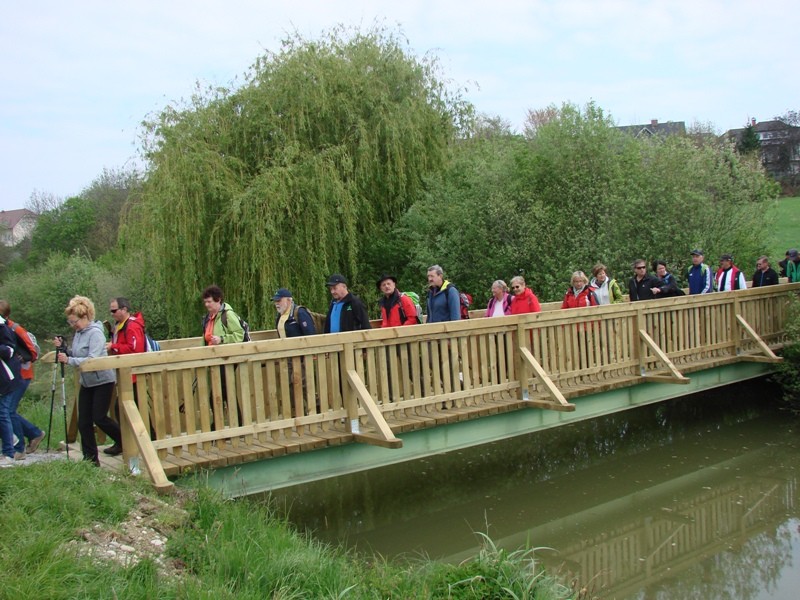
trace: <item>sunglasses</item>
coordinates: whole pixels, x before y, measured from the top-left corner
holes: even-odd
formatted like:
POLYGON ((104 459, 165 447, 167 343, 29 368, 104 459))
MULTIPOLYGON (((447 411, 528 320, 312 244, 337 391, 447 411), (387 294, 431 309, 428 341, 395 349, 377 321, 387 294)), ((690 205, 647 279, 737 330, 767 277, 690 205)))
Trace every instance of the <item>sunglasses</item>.
POLYGON ((646 269, 646 266, 639 266, 635 267, 635 270, 642 270, 646 269))
POLYGON ((119 310, 121 309, 110 309, 110 313, 113 314, 114 314, 119 310))
POLYGON ((520 285, 516 285, 512 286, 512 289, 522 289, 522 286, 520 285))

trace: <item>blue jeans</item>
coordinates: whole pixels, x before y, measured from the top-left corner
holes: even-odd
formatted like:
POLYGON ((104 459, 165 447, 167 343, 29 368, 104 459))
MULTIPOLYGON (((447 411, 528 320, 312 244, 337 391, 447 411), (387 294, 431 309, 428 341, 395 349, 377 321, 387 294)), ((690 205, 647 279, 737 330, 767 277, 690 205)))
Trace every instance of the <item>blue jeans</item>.
POLYGON ((2 454, 13 459, 15 451, 13 444, 13 435, 12 414, 15 412, 12 410, 13 394, 14 390, 0 396, 0 437, 2 441, 2 454))
POLYGON ((25 439, 31 440, 42 434, 41 430, 33 424, 28 421, 17 412, 19 404, 25 393, 29 385, 31 380, 21 378, 19 386, 11 393, 12 397, 12 411, 11 416, 13 431, 18 438, 18 442, 14 449, 16 452, 25 453, 25 439))

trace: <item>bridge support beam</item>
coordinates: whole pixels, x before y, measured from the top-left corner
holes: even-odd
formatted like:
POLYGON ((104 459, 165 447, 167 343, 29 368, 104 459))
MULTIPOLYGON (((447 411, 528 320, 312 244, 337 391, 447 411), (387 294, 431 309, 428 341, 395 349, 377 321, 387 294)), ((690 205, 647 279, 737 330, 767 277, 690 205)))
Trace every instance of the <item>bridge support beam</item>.
POLYGON ((375 428, 378 435, 371 435, 358 432, 352 432, 356 441, 364 442, 389 448, 398 448, 402 447, 402 440, 396 437, 384 417, 365 385, 356 371, 352 369, 347 369, 347 379, 349 384, 355 393, 361 405, 365 410, 369 421, 375 428))
POLYGON ((546 388, 553 401, 531 401, 527 404, 532 407, 563 411, 575 411, 575 405, 568 402, 561 392, 543 368, 527 348, 520 344, 519 351, 522 359, 526 365, 531 367, 536 375, 546 388))
POLYGON ((642 379, 645 381, 684 384, 690 383, 690 379, 684 376, 675 366, 663 350, 659 347, 648 333, 643 329, 639 329, 639 335, 641 340, 659 359, 667 368, 672 375, 670 376, 650 376, 646 375, 646 370, 644 366, 644 353, 642 353, 641 363, 642 379))
POLYGON ((737 353, 742 360, 753 362, 761 362, 776 363, 784 361, 782 357, 778 357, 753 328, 741 315, 737 314, 736 319, 746 334, 756 342, 765 356, 755 355, 744 355, 739 353, 739 349, 737 347, 737 353))

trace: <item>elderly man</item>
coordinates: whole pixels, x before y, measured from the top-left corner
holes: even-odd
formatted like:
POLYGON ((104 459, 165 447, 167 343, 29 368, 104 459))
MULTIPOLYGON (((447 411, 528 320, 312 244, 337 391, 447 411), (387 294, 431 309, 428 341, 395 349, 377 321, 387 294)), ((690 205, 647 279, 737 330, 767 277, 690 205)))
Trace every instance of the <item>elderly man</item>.
POLYGON ((755 272, 752 279, 752 287, 761 287, 778 284, 779 280, 777 272, 770 267, 768 256, 762 256, 757 259, 755 272))
POLYGON ((721 292, 726 291, 733 291, 747 288, 744 275, 733 263, 733 255, 726 253, 720 256, 720 267, 717 271, 715 277, 717 291, 721 292))
POLYGON ((706 294, 714 291, 713 285, 712 272, 710 268, 704 263, 704 256, 702 250, 696 249, 691 251, 692 266, 688 268, 687 274, 689 291, 690 294, 706 294))
POLYGON ((275 327, 280 338, 285 338, 317 334, 313 319, 309 312, 306 308, 295 303, 291 293, 287 288, 280 288, 272 298, 277 313, 275 327))
POLYGON ((427 323, 450 321, 457 321, 461 319, 461 301, 459 292, 450 282, 445 280, 442 266, 434 265, 427 270, 427 277, 429 288, 427 299, 427 323))
POLYGON ((370 323, 366 308, 361 299, 349 292, 347 281, 341 274, 332 274, 326 284, 329 289, 332 298, 326 318, 324 332, 329 333, 345 332, 349 331, 371 329, 370 323))

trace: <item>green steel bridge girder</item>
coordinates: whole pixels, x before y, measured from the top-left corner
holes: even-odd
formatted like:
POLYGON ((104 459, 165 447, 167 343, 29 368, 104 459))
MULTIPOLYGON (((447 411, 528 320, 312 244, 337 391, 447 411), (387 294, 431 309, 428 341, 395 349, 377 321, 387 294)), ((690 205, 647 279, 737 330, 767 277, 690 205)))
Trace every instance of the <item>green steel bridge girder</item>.
POLYGON ((403 441, 402 448, 389 449, 361 443, 350 443, 207 471, 202 476, 211 487, 218 489, 229 498, 264 492, 318 480, 381 467, 510 438, 696 393, 767 375, 775 369, 772 364, 741 362, 691 373, 689 385, 648 382, 574 398, 575 411, 567 412, 535 408, 512 411, 398 434, 403 441))

